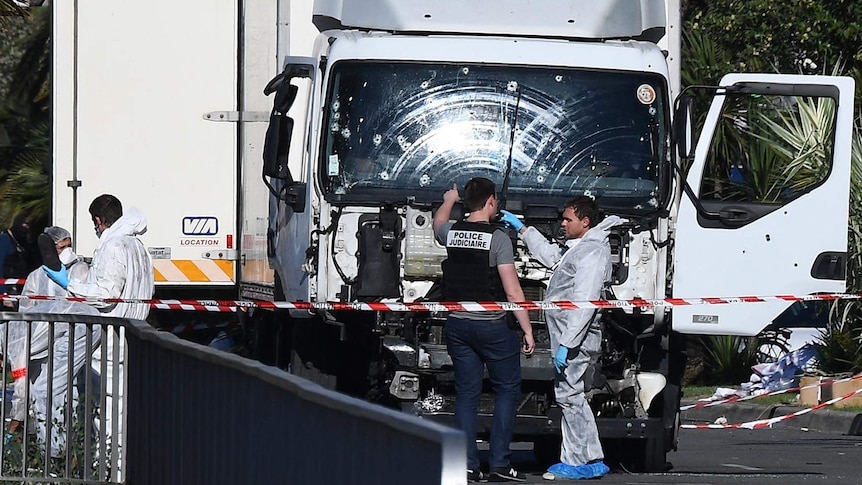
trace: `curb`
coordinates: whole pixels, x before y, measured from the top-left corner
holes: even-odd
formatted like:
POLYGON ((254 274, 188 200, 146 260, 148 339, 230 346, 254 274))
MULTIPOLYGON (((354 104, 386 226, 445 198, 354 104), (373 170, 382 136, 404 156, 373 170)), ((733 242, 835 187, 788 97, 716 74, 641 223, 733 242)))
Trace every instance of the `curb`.
MULTIPOLYGON (((767 406, 742 403, 730 403, 704 408, 681 411, 680 420, 685 423, 714 423, 719 417, 724 416, 728 423, 739 423, 778 417, 796 412, 808 408, 780 404, 767 406)), ((773 425, 777 428, 801 429, 806 430, 855 436, 862 436, 862 414, 858 413, 831 409, 819 409, 798 417, 773 425)))

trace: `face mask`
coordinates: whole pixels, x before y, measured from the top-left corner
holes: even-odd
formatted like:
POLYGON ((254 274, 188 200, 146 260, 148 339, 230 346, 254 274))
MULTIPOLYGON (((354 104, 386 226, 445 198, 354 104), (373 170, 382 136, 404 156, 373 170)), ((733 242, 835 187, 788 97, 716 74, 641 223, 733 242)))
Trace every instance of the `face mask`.
POLYGON ((60 262, 64 265, 69 265, 77 260, 77 256, 74 252, 70 247, 65 247, 59 255, 60 262))

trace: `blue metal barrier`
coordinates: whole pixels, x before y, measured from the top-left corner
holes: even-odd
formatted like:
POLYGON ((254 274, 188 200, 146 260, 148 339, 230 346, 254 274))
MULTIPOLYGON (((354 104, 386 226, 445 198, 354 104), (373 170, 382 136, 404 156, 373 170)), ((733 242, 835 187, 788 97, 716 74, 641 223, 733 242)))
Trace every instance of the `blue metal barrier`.
POLYGON ((173 335, 158 331, 142 322, 129 322, 126 333, 128 348, 126 370, 128 378, 127 399, 127 483, 134 484, 311 484, 465 484, 466 459, 464 438, 461 432, 336 393, 272 367, 178 339, 173 335))

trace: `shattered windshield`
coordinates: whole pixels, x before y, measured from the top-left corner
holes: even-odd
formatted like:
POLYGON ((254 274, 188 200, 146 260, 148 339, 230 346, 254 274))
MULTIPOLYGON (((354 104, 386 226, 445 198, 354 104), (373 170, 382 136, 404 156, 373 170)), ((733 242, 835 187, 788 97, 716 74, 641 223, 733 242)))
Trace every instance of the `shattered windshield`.
POLYGON ((509 172, 507 201, 560 206, 573 195, 586 194, 599 197, 603 206, 631 213, 654 212, 663 197, 659 182, 665 177, 666 125, 665 83, 658 74, 484 65, 451 65, 342 61, 333 66, 329 94, 324 111, 323 155, 320 160, 323 186, 330 201, 439 202, 442 192, 477 175, 492 179, 501 190, 505 176, 509 172))

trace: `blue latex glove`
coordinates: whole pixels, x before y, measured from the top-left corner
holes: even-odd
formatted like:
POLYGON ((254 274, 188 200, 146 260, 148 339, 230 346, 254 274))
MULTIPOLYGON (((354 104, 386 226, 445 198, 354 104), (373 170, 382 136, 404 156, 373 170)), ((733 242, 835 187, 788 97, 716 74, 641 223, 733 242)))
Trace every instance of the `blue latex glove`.
POLYGON ((41 268, 45 271, 49 278, 60 286, 64 289, 66 289, 69 283, 68 271, 65 265, 61 265, 61 269, 57 271, 52 270, 43 264, 41 268))
POLYGON ((513 228, 516 232, 520 232, 524 225, 514 214, 505 210, 500 210, 501 220, 507 225, 513 228))
POLYGON ((562 373, 567 366, 568 365, 567 360, 569 348, 561 345, 558 349, 553 358, 553 363, 555 368, 558 373, 562 373))

